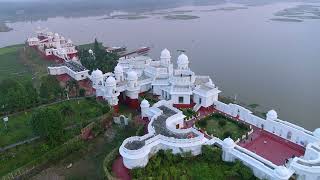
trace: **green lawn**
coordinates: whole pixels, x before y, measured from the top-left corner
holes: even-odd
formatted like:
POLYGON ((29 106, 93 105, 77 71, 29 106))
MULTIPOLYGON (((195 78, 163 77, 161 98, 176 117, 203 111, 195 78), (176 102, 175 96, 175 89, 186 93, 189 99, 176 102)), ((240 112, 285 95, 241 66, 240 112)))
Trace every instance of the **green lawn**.
POLYGON ((23 44, 18 44, 20 45, 16 45, 0 48, 0 81, 6 78, 28 78, 41 79, 39 78, 47 73, 47 66, 53 63, 53 62, 46 60, 40 56, 38 52, 34 48, 27 47, 23 44))
MULTIPOLYGON (((56 147, 51 147, 46 144, 45 141, 40 139, 41 140, 36 140, 36 141, 29 144, 25 144, 8 150, 4 152, 0 153, 0 177, 3 176, 12 171, 23 166, 28 163, 38 158, 39 158, 46 153, 55 148, 56 147)), ((80 129, 72 129, 74 130, 67 131, 64 136, 64 142, 71 138, 80 133, 80 129)), ((58 146, 62 144, 57 145, 58 146)))
POLYGON ((215 136, 221 139, 222 139, 226 138, 230 136, 233 140, 240 138, 249 131, 249 127, 246 125, 237 122, 220 114, 217 114, 217 113, 203 119, 196 123, 197 126, 202 128, 206 130, 209 135, 213 134, 215 136))
MULTIPOLYGON (((64 116, 64 126, 66 127, 75 124, 80 124, 87 121, 100 116, 109 111, 109 107, 107 105, 99 103, 93 98, 77 100, 72 100, 48 106, 51 107, 56 108, 60 110, 64 105, 70 105, 74 112, 71 116, 64 116)), ((0 148, 16 142, 27 139, 34 136, 30 127, 29 123, 32 113, 32 109, 31 111, 20 113, 16 115, 9 116, 8 129, 9 130, 5 131, 4 125, 1 121, 0 126, 0 148)))
POLYGON ((26 66, 20 61, 19 52, 19 51, 23 49, 23 45, 13 45, 15 46, 10 46, 2 48, 0 48, 0 81, 6 78, 12 77, 16 77, 27 76, 31 77, 31 74, 26 66))

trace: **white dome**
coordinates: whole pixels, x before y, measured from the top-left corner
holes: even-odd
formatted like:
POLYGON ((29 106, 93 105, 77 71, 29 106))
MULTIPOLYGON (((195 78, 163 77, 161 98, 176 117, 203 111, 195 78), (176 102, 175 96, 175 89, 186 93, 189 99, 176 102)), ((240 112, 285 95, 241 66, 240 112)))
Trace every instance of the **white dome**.
POLYGON ((313 133, 314 136, 320 138, 320 128, 319 128, 315 129, 315 131, 313 133))
POLYGON ((169 50, 165 48, 166 49, 162 50, 160 58, 171 58, 171 55, 169 50))
POLYGON ((101 70, 97 69, 98 70, 94 70, 91 75, 93 78, 103 78, 103 74, 101 70))
POLYGON ((177 64, 180 65, 184 65, 189 64, 189 62, 188 58, 185 54, 181 54, 178 58, 177 64))
POLYGON ((141 102, 140 107, 142 108, 146 108, 150 107, 150 106, 149 102, 145 99, 141 102))
POLYGON ((123 73, 123 69, 121 65, 117 65, 114 70, 116 74, 117 73, 123 73))
POLYGON ((276 111, 275 110, 272 110, 268 111, 268 112, 266 116, 267 116, 267 119, 271 120, 275 120, 278 119, 278 116, 276 111))
POLYGON ((108 85, 112 85, 116 84, 116 81, 114 77, 110 76, 106 79, 106 84, 108 85))
POLYGON ((137 80, 138 78, 138 76, 136 72, 135 71, 131 71, 127 73, 127 79, 130 80, 137 80))
POLYGON ((68 39, 67 43, 72 44, 72 43, 71 39, 68 39))
POLYGON ((282 166, 278 166, 275 170, 276 175, 279 177, 286 177, 291 175, 289 171, 286 167, 282 166))
POLYGON ((233 148, 235 146, 235 142, 229 137, 227 139, 226 137, 223 141, 223 146, 229 148, 233 148))
POLYGON ((91 54, 93 54, 93 50, 91 49, 90 49, 87 51, 91 54))

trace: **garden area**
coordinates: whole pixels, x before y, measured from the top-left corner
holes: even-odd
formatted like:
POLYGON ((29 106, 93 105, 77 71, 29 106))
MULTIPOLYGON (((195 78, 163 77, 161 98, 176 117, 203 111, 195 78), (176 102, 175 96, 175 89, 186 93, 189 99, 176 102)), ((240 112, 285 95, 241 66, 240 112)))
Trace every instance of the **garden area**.
MULTIPOLYGON (((46 107, 55 109, 61 113, 63 121, 63 127, 69 127, 74 125, 81 126, 88 123, 93 119, 100 116, 110 111, 109 105, 101 103, 95 100, 95 98, 81 98, 83 99, 78 99, 66 101, 45 106, 46 107)), ((4 128, 4 123, 0 123, 0 147, 3 147, 13 143, 27 139, 35 136, 32 131, 31 125, 30 124, 30 120, 33 112, 39 108, 34 108, 34 109, 9 116, 9 120, 7 124, 7 129, 4 128)))
POLYGON ((175 155, 170 151, 165 151, 161 150, 155 155, 150 159, 148 165, 144 168, 137 168, 131 170, 131 174, 133 179, 177 179, 186 180, 190 179, 205 180, 209 179, 214 180, 253 180, 258 179, 254 177, 253 172, 239 161, 233 163, 223 162, 221 158, 222 150, 216 147, 206 146, 202 146, 202 154, 197 156, 192 156, 188 153, 181 155, 179 154, 175 155))
POLYGON ((104 134, 103 133, 91 141, 87 142, 85 147, 80 150, 70 154, 57 163, 52 166, 46 170, 35 176, 35 179, 42 179, 55 177, 58 175, 67 179, 105 179, 104 164, 105 157, 115 149, 116 149, 118 153, 118 148, 125 139, 136 134, 138 126, 137 126, 132 123, 125 127, 113 124, 110 128, 106 130, 104 134), (72 167, 68 169, 65 167, 72 163, 72 167))
POLYGON ((250 130, 249 126, 240 122, 234 120, 219 113, 216 113, 203 119, 197 122, 196 125, 197 127, 202 129, 206 131, 208 135, 213 135, 223 140, 224 139, 228 137, 233 138, 231 139, 236 140, 246 134, 250 130))
POLYGON ((141 102, 144 98, 145 99, 149 102, 150 106, 151 106, 157 102, 159 101, 158 97, 157 97, 150 92, 148 92, 150 91, 146 92, 140 96, 139 95, 139 99, 141 102))
POLYGON ((196 116, 198 113, 196 112, 192 109, 186 108, 188 109, 181 108, 183 109, 180 109, 186 117, 186 119, 189 119, 196 116))

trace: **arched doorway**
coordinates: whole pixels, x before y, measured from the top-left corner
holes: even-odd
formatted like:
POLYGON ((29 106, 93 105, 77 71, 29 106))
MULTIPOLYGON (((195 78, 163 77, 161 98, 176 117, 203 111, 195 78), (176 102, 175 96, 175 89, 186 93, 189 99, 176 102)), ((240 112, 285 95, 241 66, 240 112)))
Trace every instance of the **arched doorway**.
POLYGON ((125 125, 125 116, 121 115, 119 118, 120 120, 120 124, 125 125))

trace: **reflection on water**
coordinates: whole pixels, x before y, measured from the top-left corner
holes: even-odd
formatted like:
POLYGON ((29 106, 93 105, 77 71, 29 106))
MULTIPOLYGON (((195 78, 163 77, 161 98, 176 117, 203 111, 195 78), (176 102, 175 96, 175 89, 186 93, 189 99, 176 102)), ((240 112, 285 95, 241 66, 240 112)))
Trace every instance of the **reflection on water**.
POLYGON ((37 26, 45 27, 71 38, 75 43, 80 44, 90 42, 96 37, 107 45, 121 46, 125 45, 129 48, 136 48, 142 46, 152 46, 152 57, 158 58, 161 50, 166 47, 172 51, 173 61, 177 61, 178 49, 185 49, 191 62, 190 66, 197 74, 210 75, 226 95, 231 96, 237 95, 237 99, 248 104, 258 104, 266 109, 277 109, 280 118, 295 123, 303 125, 307 128, 312 130, 316 127, 320 127, 317 111, 319 110, 320 95, 318 94, 320 87, 320 60, 319 56, 320 48, 319 44, 320 20, 305 20, 300 23, 291 23, 271 21, 270 18, 275 18, 274 14, 287 8, 293 8, 302 3, 280 3, 263 6, 244 6, 237 4, 230 4, 222 6, 202 6, 196 7, 192 6, 167 10, 155 11, 139 14, 135 16, 146 16, 150 18, 137 18, 133 20, 120 19, 116 18, 102 19, 109 16, 104 16, 80 18, 65 18, 59 17, 51 18, 46 21, 22 22, 9 24, 15 30, 5 33, 0 33, 0 46, 21 43, 28 37, 32 35, 37 26), (182 20, 168 20, 162 17, 175 14, 169 11, 177 11, 176 15, 198 16, 198 19, 182 20))

